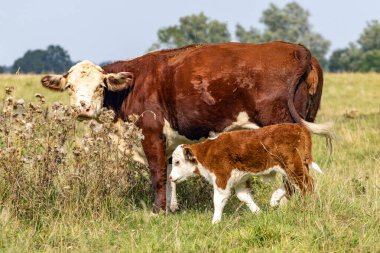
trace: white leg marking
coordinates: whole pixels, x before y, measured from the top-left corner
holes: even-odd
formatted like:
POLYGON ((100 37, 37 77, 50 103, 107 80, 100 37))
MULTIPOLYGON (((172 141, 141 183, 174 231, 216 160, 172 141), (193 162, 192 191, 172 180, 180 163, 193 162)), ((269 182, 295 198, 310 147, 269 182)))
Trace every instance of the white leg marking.
POLYGON ((212 222, 212 224, 215 224, 221 221, 221 220, 223 209, 230 195, 230 191, 227 187, 224 191, 216 186, 216 184, 214 184, 214 194, 213 198, 214 204, 214 214, 212 222))
POLYGON ((284 196, 285 197, 281 198, 279 205, 281 207, 287 204, 289 200, 288 199, 288 198, 284 196))
POLYGON ((170 182, 170 186, 172 190, 171 192, 171 196, 170 207, 171 212, 174 212, 178 210, 179 209, 178 204, 176 193, 176 184, 174 182, 170 182))
POLYGON ((245 182, 241 183, 236 186, 235 187, 236 194, 240 201, 245 202, 249 208, 253 213, 259 213, 260 209, 254 201, 250 192, 250 189, 247 187, 245 182))
POLYGON ((176 184, 173 182, 169 180, 169 177, 172 169, 172 165, 170 164, 168 164, 167 169, 167 175, 166 194, 166 211, 169 212, 169 211, 174 212, 178 210, 178 203, 176 193, 176 184))
POLYGON ((284 185, 283 185, 274 192, 273 193, 270 201, 270 205, 273 207, 278 207, 276 206, 283 205, 281 203, 283 199, 288 199, 285 197, 286 191, 284 187, 284 185))

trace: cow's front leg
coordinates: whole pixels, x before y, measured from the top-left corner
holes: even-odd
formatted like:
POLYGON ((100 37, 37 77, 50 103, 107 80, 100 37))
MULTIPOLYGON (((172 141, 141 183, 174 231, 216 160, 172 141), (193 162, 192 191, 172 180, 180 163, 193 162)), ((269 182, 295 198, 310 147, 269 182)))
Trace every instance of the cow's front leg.
POLYGON ((143 146, 148 162, 151 174, 152 185, 155 195, 155 199, 153 207, 153 212, 157 213, 161 211, 165 211, 166 207, 166 178, 167 174, 166 170, 165 145, 165 137, 161 134, 151 133, 145 133, 143 143, 142 141, 143 146))
MULTIPOLYGON (((174 212, 178 210, 178 203, 176 193, 176 184, 167 178, 167 182, 166 197, 167 206, 166 209, 167 213, 171 211, 172 212, 174 212)), ((167 169, 167 176, 169 177, 170 174, 172 169, 172 165, 170 164, 168 164, 167 169)))

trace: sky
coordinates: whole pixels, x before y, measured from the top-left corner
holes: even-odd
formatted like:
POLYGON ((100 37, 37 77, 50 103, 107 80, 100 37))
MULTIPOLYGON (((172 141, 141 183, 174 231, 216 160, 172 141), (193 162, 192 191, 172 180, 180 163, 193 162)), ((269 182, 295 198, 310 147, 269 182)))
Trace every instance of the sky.
MULTIPOLYGON (((291 1, 287 0, 195 0, 191 1, 177 0, 139 0, 135 1, 123 0, 67 0, 63 1, 51 0, 0 0, 0 65, 11 65, 29 49, 43 49, 52 44, 59 45, 68 51, 73 61, 88 60, 98 63, 111 60, 122 60, 143 55, 152 44, 157 41, 157 31, 161 28, 179 23, 179 18, 186 15, 203 13, 208 17, 227 23, 232 35, 237 22, 247 28, 251 26, 262 29, 262 25, 259 21, 262 13, 272 2, 281 8, 291 1)), ((331 42, 330 52, 338 48, 346 47, 349 42, 356 42, 369 20, 380 20, 380 0, 362 0, 358 1, 330 0, 300 0, 295 1, 309 11, 311 15, 309 20, 313 27, 313 31, 320 33, 331 42)))

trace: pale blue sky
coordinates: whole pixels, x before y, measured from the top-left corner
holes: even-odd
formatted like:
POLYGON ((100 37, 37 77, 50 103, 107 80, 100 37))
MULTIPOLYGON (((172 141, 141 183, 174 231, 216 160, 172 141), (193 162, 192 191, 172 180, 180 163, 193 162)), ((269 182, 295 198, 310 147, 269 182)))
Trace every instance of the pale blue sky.
MULTIPOLYGON (((135 1, 111 0, 106 1, 92 0, 67 0, 63 1, 49 0, 14 0, 10 1, 0 0, 0 65, 11 65, 16 58, 20 57, 29 49, 44 49, 50 44, 58 44, 64 47, 70 54, 74 61, 86 59, 99 63, 108 60, 126 59, 144 54, 151 44, 157 40, 156 32, 159 28, 176 24, 181 16, 202 12, 207 16, 227 23, 232 34, 237 22, 246 27, 251 26, 261 28, 259 21, 262 11, 268 7, 271 2, 282 8, 290 0, 278 0, 274 1, 260 0, 200 0, 196 1, 164 0, 157 1, 151 0, 139 0, 135 1)), ((313 26, 314 31, 318 32, 331 41, 331 50, 344 47, 350 42, 356 41, 368 21, 376 19, 380 21, 380 0, 345 1, 341 0, 298 0, 297 2, 311 13, 310 21, 313 26)))

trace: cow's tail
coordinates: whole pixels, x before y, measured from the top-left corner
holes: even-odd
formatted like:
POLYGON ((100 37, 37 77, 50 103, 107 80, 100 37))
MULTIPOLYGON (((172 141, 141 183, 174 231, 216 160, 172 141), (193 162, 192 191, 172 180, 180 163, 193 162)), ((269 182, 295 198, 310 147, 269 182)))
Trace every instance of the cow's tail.
MULTIPOLYGON (((291 82, 289 86, 288 107, 291 115, 295 122, 302 124, 308 131, 314 134, 321 135, 326 137, 326 143, 329 150, 330 155, 332 151, 332 131, 333 123, 331 122, 324 123, 318 124, 310 122, 308 122, 301 118, 301 117, 298 113, 295 108, 294 102, 294 98, 296 90, 301 79, 305 72, 305 69, 303 69, 303 72, 298 73, 295 77, 291 82)), ((310 60, 309 58, 309 62, 306 68, 306 71, 310 66, 310 60)))

